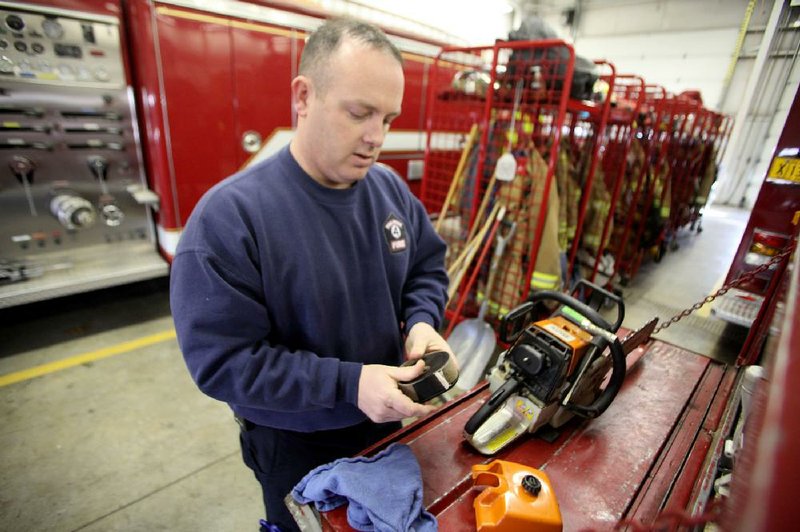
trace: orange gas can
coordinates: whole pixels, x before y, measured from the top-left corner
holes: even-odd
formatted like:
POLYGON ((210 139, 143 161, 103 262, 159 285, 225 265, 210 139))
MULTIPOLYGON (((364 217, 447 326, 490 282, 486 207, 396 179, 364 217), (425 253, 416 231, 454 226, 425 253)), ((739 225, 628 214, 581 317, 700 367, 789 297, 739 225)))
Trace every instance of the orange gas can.
POLYGON ((472 467, 472 477, 475 486, 485 486, 484 491, 476 497, 474 502, 477 530, 481 532, 562 532, 562 520, 559 507, 549 479, 543 471, 512 462, 496 460, 486 465, 476 465, 472 467))

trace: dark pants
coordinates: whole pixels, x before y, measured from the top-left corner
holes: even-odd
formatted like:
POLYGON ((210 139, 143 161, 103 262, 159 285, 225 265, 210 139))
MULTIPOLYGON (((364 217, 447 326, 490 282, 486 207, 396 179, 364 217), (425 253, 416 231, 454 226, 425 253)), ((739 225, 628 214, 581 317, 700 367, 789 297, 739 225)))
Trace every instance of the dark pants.
POLYGON ((277 525, 284 531, 299 530, 284 503, 285 497, 303 476, 317 466, 328 463, 340 458, 353 456, 400 428, 400 423, 375 424, 369 421, 347 428, 306 433, 278 429, 256 425, 248 421, 240 421, 241 429, 240 440, 244 463, 253 470, 257 479, 261 485, 268 521, 277 525))

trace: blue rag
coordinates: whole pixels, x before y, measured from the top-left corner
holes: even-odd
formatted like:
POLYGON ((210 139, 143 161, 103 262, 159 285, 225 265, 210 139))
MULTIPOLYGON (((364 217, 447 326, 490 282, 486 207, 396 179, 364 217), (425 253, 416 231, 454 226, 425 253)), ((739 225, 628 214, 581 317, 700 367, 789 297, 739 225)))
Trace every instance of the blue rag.
POLYGON ((423 492, 419 463, 408 446, 396 443, 372 457, 343 458, 318 467, 307 474, 292 490, 292 497, 300 504, 314 503, 319 511, 329 511, 348 502, 347 516, 349 525, 359 531, 392 532, 436 532, 438 528, 436 518, 422 508, 423 492))

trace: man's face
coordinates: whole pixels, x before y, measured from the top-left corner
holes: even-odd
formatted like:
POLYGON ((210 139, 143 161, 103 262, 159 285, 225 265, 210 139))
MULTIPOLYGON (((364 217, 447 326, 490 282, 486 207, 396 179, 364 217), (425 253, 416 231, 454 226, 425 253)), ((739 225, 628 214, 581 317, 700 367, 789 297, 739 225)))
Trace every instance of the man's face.
POLYGON ((296 108, 298 112, 298 129, 292 144, 292 151, 303 169, 323 185, 335 188, 345 188, 364 178, 369 168, 377 159, 391 121, 400 114, 404 85, 402 67, 394 57, 387 52, 373 49, 346 38, 327 65, 326 84, 321 89, 311 80, 307 80, 308 88, 305 100, 295 87, 299 78, 294 81, 296 108))

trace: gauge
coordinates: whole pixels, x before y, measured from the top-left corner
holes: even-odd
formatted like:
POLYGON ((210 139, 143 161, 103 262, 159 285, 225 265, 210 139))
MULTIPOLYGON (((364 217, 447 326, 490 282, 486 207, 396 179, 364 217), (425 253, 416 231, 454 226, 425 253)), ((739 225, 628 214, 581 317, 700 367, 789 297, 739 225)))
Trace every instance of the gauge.
POLYGON ((62 25, 57 21, 53 19, 46 19, 42 21, 42 28, 46 36, 51 39, 60 39, 64 34, 64 29, 62 25))
POLYGON ((10 59, 4 56, 0 56, 0 73, 5 74, 10 74, 14 72, 14 62, 10 59))
POLYGON ((21 31, 25 27, 25 23, 22 18, 17 15, 8 15, 5 20, 7 26, 11 29, 17 32, 21 31))

